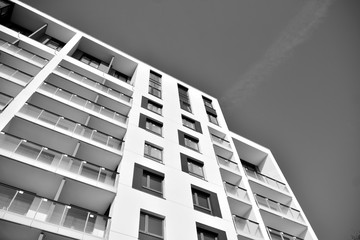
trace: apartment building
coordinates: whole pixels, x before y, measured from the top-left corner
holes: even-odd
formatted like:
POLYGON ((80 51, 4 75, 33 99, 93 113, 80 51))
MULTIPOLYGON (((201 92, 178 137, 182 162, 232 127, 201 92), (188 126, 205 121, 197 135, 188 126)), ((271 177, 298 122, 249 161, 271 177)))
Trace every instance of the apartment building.
POLYGON ((19 1, 0 1, 0 240, 66 240, 70 239, 151 240, 227 240, 279 240, 316 240, 317 238, 269 149, 259 145, 230 131, 216 99, 134 58, 19 1))

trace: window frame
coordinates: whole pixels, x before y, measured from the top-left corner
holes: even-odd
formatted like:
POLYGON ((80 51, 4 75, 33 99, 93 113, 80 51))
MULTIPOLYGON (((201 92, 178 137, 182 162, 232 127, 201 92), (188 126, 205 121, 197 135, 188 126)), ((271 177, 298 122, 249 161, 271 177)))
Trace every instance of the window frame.
POLYGON ((159 115, 162 115, 162 105, 157 103, 150 100, 148 100, 146 107, 146 109, 159 115), (149 105, 151 106, 153 107, 149 107, 149 105), (155 108, 156 110, 153 109, 155 108))
POLYGON ((149 81, 149 85, 148 92, 149 94, 161 99, 162 97, 162 84, 161 79, 162 81, 162 76, 159 74, 151 70, 150 69, 149 81), (158 94, 154 93, 157 92, 158 94))
POLYGON ((163 148, 160 147, 146 141, 145 140, 144 147, 144 156, 151 159, 156 161, 161 162, 163 161, 163 148), (160 158, 158 158, 150 154, 147 153, 152 152, 151 150, 153 149, 158 150, 160 153, 160 158), (146 149, 151 149, 150 151, 146 151, 146 149))
POLYGON ((162 173, 152 169, 144 166, 137 163, 135 163, 134 166, 133 179, 132 186, 133 188, 143 192, 157 197, 164 198, 164 187, 165 175, 162 173), (144 175, 151 175, 161 181, 161 192, 154 188, 151 188, 150 184, 151 183, 147 181, 151 179, 150 178, 146 178, 145 185, 144 184, 144 175))
POLYGON ((199 190, 197 189, 192 188, 192 196, 194 208, 203 212, 205 211, 211 215, 212 215, 211 199, 210 194, 207 193, 199 190), (204 199, 207 203, 208 207, 202 206, 199 201, 199 195, 203 195, 204 199))
POLYGON ((191 149, 199 152, 200 150, 199 145, 199 141, 198 139, 186 134, 184 136, 184 142, 185 146, 191 149), (192 147, 190 143, 189 145, 189 142, 195 144, 193 145, 197 147, 196 148, 192 147))
POLYGON ((147 118, 145 124, 145 129, 155 134, 162 136, 162 129, 163 125, 158 122, 151 119, 152 118, 147 118))
POLYGON ((209 122, 213 123, 214 124, 219 126, 219 122, 218 121, 217 116, 209 112, 207 112, 207 114, 209 122))
POLYGON ((153 173, 153 172, 145 170, 143 170, 142 181, 142 187, 146 189, 154 192, 162 196, 163 194, 163 182, 164 178, 158 175, 153 173), (159 183, 161 187, 160 191, 151 187, 151 180, 161 180, 157 183, 159 183), (144 182, 143 181, 144 177, 146 178, 145 182, 146 186, 144 186, 144 182))
POLYGON ((190 101, 189 93, 188 92, 188 88, 185 87, 179 84, 178 85, 178 90, 179 98, 180 108, 190 113, 192 113, 192 109, 190 101))
POLYGON ((205 179, 204 166, 204 164, 199 162, 200 161, 195 161, 189 158, 187 158, 187 162, 188 172, 189 174, 202 179, 205 179), (192 166, 195 165, 201 169, 201 173, 203 174, 200 175, 191 170, 191 167, 189 166, 192 166))
POLYGON ((152 213, 148 211, 141 209, 140 213, 139 222, 139 240, 145 240, 148 238, 141 238, 141 234, 142 234, 154 237, 161 239, 164 239, 164 235, 165 231, 164 226, 165 228, 164 220, 165 222, 165 217, 161 216, 157 214, 152 213), (149 219, 154 219, 161 220, 161 231, 162 235, 159 235, 155 233, 150 232, 149 229, 149 219), (142 216, 144 216, 144 229, 142 229, 142 216))
POLYGON ((83 53, 80 58, 79 61, 96 69, 99 69, 100 66, 102 61, 86 53, 83 53), (84 62, 83 59, 86 58, 90 61, 88 62, 84 62), (97 64, 97 67, 93 66, 92 62, 97 64))
POLYGON ((195 120, 189 118, 183 115, 182 116, 182 125, 186 127, 196 131, 196 124, 195 120), (187 125, 186 123, 190 123, 191 125, 192 126, 187 125), (185 124, 184 121, 186 122, 185 124))
POLYGON ((215 236, 215 240, 227 240, 226 232, 222 230, 214 228, 204 224, 197 222, 196 223, 196 227, 197 239, 200 240, 204 240, 204 233, 208 233, 215 236), (202 232, 203 234, 201 234, 202 232))

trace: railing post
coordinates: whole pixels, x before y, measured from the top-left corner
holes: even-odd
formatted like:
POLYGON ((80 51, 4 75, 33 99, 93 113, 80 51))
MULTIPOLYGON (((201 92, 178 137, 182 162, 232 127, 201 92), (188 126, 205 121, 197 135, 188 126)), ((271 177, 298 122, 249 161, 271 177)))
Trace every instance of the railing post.
POLYGON ((71 206, 65 205, 64 204, 64 209, 62 215, 60 219, 59 225, 62 226, 63 226, 64 219, 65 213, 67 210, 67 209, 71 209, 71 206))
POLYGON ((8 210, 15 199, 18 193, 21 194, 23 194, 23 191, 16 190, 16 192, 13 197, 8 206, 6 209, 7 212, 8 210))
POLYGON ((84 227, 83 232, 85 233, 86 228, 90 214, 90 212, 88 212, 87 215, 84 227))

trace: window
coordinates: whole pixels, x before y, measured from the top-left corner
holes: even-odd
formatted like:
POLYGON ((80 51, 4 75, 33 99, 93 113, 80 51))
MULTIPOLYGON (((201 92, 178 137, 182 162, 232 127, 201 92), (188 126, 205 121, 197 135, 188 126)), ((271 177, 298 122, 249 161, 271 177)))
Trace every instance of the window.
POLYGON ((161 105, 151 101, 148 101, 147 108, 149 110, 156 113, 161 115, 162 113, 162 107, 161 105))
POLYGON ((214 123, 212 124, 220 125, 218 123, 217 116, 212 114, 212 113, 207 112, 209 122, 214 123))
POLYGON ((202 133, 201 125, 200 122, 197 121, 183 115, 182 116, 182 121, 183 125, 196 131, 202 133))
POLYGON ((196 227, 198 240, 227 240, 226 234, 225 231, 220 230, 203 224, 196 222, 196 227))
POLYGON ((210 213, 211 215, 211 210, 210 195, 201 191, 194 189, 192 189, 193 204, 194 204, 195 209, 200 209, 210 213))
POLYGON ((142 181, 142 187, 145 188, 150 189, 148 190, 154 191, 160 194, 162 194, 162 185, 163 177, 157 175, 148 171, 144 170, 143 172, 142 181))
POLYGON ((111 68, 108 74, 124 82, 129 83, 130 79, 130 77, 116 70, 111 68))
POLYGON ((161 98, 161 75, 156 73, 152 71, 150 71, 149 88, 149 94, 153 95, 159 98, 161 98))
POLYGON ((144 129, 149 131, 158 135, 160 135, 162 134, 162 130, 163 124, 160 122, 153 119, 142 114, 140 114, 139 128, 140 127, 144 129))
POLYGON ((221 217, 221 213, 220 208, 218 201, 218 199, 216 193, 214 193, 196 186, 195 185, 191 185, 191 190, 194 208, 195 210, 200 211, 204 213, 219 217, 221 217))
POLYGON ((161 125, 158 123, 150 119, 147 119, 146 122, 146 129, 154 133, 161 135, 162 133, 162 125, 161 125))
POLYGON ((149 99, 145 97, 142 97, 141 107, 142 107, 160 115, 162 114, 162 107, 164 107, 160 104, 149 99))
POLYGON ((61 49, 65 44, 62 42, 56 39, 45 34, 44 35, 40 37, 39 41, 43 44, 49 47, 58 51, 62 50, 61 49))
POLYGON ((178 129, 179 144, 183 146, 187 147, 196 151, 199 151, 199 141, 198 139, 187 134, 179 130, 178 129))
POLYGON ((190 173, 199 177, 204 178, 203 166, 204 165, 196 161, 188 160, 187 165, 188 163, 188 167, 189 173, 190 173))
POLYGON ((142 210, 140 213, 139 234, 139 239, 142 240, 146 240, 155 239, 153 238, 149 238, 149 236, 147 235, 153 236, 157 238, 163 239, 164 233, 163 226, 164 228, 164 217, 142 210))
POLYGON ((97 69, 98 68, 99 68, 101 61, 87 54, 83 54, 80 59, 80 61, 88 65, 97 69))
POLYGON ((213 109, 212 102, 213 101, 207 98, 203 97, 203 99, 205 107, 207 107, 213 109))
POLYGON ((192 137, 186 135, 184 136, 185 146, 186 146, 192 149, 199 151, 198 141, 199 140, 192 137))
POLYGON ((182 121, 183 125, 194 130, 196 129, 195 126, 195 121, 189 118, 182 116, 182 121))
POLYGON ((204 163, 198 160, 184 154, 180 153, 181 163, 182 171, 190 174, 197 177, 204 179, 204 173, 203 169, 204 163))
POLYGON ((145 142, 144 150, 144 154, 145 156, 158 161, 162 161, 162 154, 163 150, 159 147, 153 145, 147 142, 145 142))
POLYGON ((218 240, 218 234, 202 229, 198 229, 197 233, 198 237, 198 240, 218 240))
POLYGON ((180 104, 181 109, 186 110, 184 111, 192 112, 189 98, 188 94, 188 90, 187 88, 180 85, 178 85, 178 90, 179 94, 180 104))
POLYGON ((135 162, 134 169, 133 184, 133 188, 152 195, 159 197, 163 197, 163 188, 164 174, 136 163, 135 162))

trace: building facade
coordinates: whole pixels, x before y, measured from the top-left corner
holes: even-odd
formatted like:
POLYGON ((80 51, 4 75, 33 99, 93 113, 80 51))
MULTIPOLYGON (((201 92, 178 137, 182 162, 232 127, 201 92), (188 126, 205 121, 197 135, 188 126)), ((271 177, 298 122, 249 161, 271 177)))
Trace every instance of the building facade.
POLYGON ((197 240, 261 240, 293 239, 316 240, 316 236, 269 149, 263 147, 230 131, 216 99, 106 44, 20 2, 0 0, 0 206, 0 240, 66 240, 70 239, 173 240, 180 239, 197 240))

